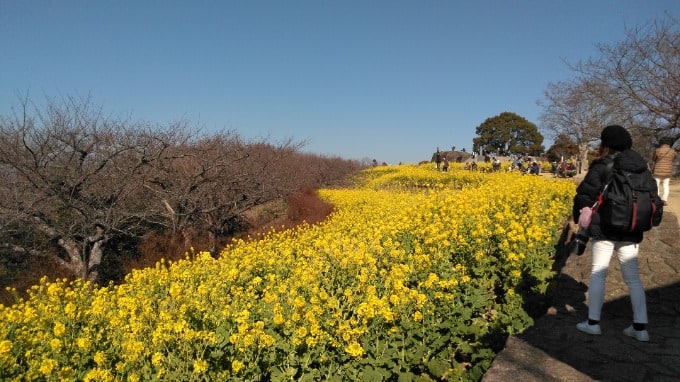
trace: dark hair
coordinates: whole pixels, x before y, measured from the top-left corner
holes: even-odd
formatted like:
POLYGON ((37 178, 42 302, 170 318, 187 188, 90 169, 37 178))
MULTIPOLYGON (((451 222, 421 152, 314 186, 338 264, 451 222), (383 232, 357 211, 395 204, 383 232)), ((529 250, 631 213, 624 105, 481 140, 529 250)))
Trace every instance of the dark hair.
POLYGON ((599 158, 605 157, 613 153, 616 150, 614 150, 607 146, 601 144, 598 149, 597 156, 599 158))
POLYGON ((662 137, 661 139, 660 137, 659 144, 662 145, 666 144, 670 146, 674 145, 675 139, 671 137, 662 137))
POLYGON ((628 131, 623 127, 619 125, 611 125, 604 128, 601 133, 601 146, 605 146, 614 150, 615 151, 623 151, 632 148, 632 138, 628 131))

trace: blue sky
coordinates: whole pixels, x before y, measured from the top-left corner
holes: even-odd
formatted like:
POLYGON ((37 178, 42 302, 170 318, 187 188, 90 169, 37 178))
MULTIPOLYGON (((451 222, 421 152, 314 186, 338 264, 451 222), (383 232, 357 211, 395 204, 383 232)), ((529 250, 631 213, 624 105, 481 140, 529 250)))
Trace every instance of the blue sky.
POLYGON ((559 1, 496 0, 492 1, 383 1, 379 0, 253 1, 38 1, 0 0, 0 115, 8 115, 19 103, 18 95, 28 95, 34 102, 44 102, 45 97, 88 96, 108 113, 165 125, 183 119, 208 131, 223 129, 235 130, 245 138, 279 143, 289 139, 307 142, 304 151, 353 159, 374 159, 389 163, 413 163, 429 159, 435 148, 471 148, 476 129, 484 120, 509 110, 538 125, 541 109, 537 104, 549 82, 571 79, 573 72, 565 65, 596 55, 595 43, 613 43, 625 40, 624 28, 639 26, 664 17, 664 12, 680 13, 679 0, 559 1))

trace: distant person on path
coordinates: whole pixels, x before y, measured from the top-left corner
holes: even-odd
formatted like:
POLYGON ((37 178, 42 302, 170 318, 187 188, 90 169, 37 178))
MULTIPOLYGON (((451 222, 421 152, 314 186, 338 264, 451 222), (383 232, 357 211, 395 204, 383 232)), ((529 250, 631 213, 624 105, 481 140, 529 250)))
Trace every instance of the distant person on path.
POLYGON ((441 160, 442 162, 442 156, 440 151, 438 147, 435 154, 435 158, 436 168, 438 170, 440 170, 441 160))
POLYGON ((449 161, 447 157, 445 155, 443 162, 443 171, 446 172, 448 171, 449 165, 449 161))
POLYGON ((496 172, 500 171, 501 167, 501 163, 500 159, 496 158, 495 158, 492 164, 492 168, 494 172, 496 172))
MULTIPOLYGON (((623 278, 629 290, 633 313, 633 324, 623 330, 623 334, 641 341, 649 341, 649 335, 645 327, 648 322, 645 291, 640 279, 638 267, 638 258, 639 244, 643 238, 643 232, 620 233, 614 232, 605 225, 600 224, 599 214, 593 214, 591 223, 580 222, 579 226, 586 227, 592 243, 592 265, 588 293, 588 320, 577 324, 577 330, 593 335, 601 335, 600 319, 605 293, 605 283, 611 257, 615 253, 620 264, 623 278)), ((609 172, 607 165, 613 161, 614 168, 618 168, 635 173, 641 173, 648 170, 647 162, 635 151, 631 150, 632 138, 626 129, 617 125, 605 127, 602 131, 598 158, 592 162, 583 180, 577 188, 577 194, 574 199, 573 210, 574 221, 578 222, 582 210, 589 209, 596 201, 604 183, 608 180, 609 172)))
POLYGON ((540 167, 538 163, 534 161, 531 165, 529 169, 529 173, 532 174, 536 175, 540 175, 540 167))
POLYGON ((653 168, 653 173, 660 196, 666 206, 668 201, 670 180, 673 170, 673 164, 677 156, 677 152, 672 148, 673 140, 672 138, 666 137, 660 140, 660 146, 655 151, 653 158, 654 167, 653 168))

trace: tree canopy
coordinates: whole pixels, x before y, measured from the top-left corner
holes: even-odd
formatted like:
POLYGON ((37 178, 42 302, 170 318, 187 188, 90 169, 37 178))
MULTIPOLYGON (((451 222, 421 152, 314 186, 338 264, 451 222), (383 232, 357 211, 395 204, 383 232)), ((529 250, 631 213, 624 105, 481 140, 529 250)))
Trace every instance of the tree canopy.
POLYGON ((637 149, 643 153, 649 153, 651 147, 663 137, 669 137, 676 141, 680 138, 680 23, 677 17, 668 14, 668 17, 640 27, 626 29, 626 39, 617 43, 597 45, 598 54, 570 66, 577 76, 572 80, 549 84, 545 93, 545 100, 540 102, 545 108, 541 116, 541 129, 551 133, 554 139, 560 134, 567 134, 575 138, 582 155, 587 151, 588 145, 598 141, 600 129, 609 124, 625 125, 635 138, 634 143, 637 149))
POLYGON ((568 159, 575 156, 579 156, 579 152, 578 145, 574 141, 572 137, 566 134, 560 134, 555 140, 552 146, 546 151, 546 155, 547 159, 551 162, 558 162, 563 159, 568 159))
POLYGON ((524 153, 534 156, 542 155, 544 150, 543 141, 543 137, 539 132, 537 126, 524 118, 511 112, 504 112, 496 116, 489 118, 476 128, 477 137, 473 139, 473 150, 478 153, 480 149, 489 152, 499 152, 524 153))

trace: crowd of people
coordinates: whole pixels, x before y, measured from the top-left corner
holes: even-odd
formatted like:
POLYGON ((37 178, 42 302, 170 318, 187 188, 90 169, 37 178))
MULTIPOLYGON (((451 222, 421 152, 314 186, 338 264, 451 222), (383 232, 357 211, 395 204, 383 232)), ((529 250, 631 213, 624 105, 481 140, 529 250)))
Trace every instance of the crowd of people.
MULTIPOLYGON (((654 173, 660 195, 665 202, 668 198, 668 188, 673 169, 673 164, 677 157, 677 152, 672 147, 674 140, 670 138, 662 138, 658 147, 655 151, 650 166, 654 173)), ((538 175, 544 172, 542 161, 526 154, 515 154, 507 153, 508 159, 506 171, 518 171, 525 174, 538 175)), ((552 161, 550 171, 554 177, 569 178, 573 177, 582 172, 582 162, 577 159, 563 157, 560 161, 552 161)), ((450 167, 449 157, 437 148, 434 157, 437 170, 447 172, 450 167)), ((496 172, 504 170, 501 159, 493 153, 484 155, 484 162, 492 164, 491 171, 496 172)), ((473 152, 465 161, 464 169, 474 171, 478 169, 477 155, 473 152)))

